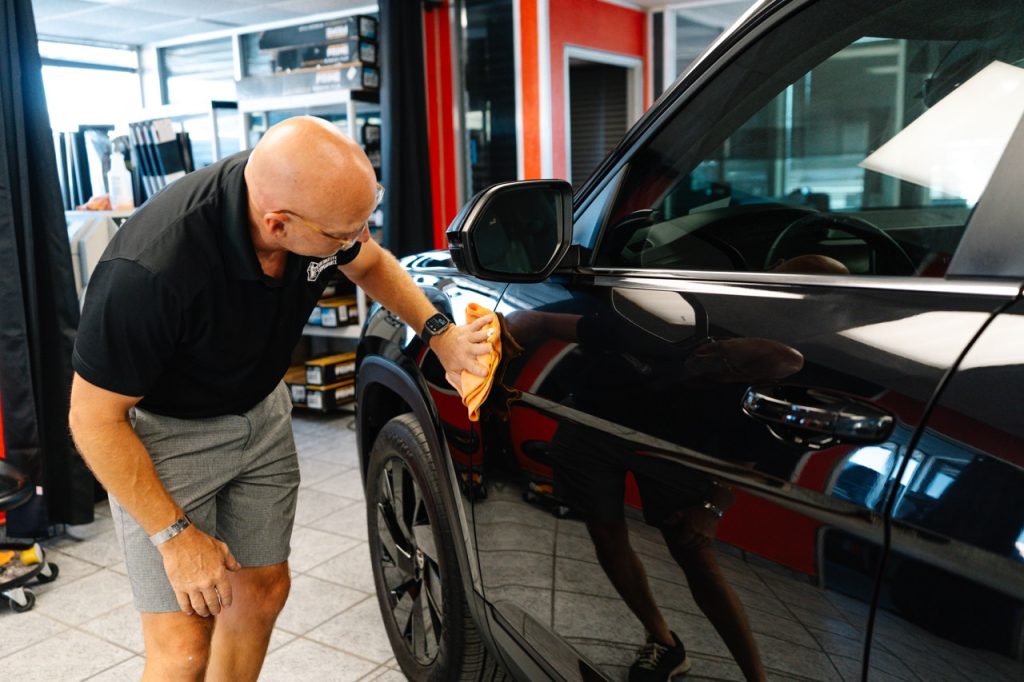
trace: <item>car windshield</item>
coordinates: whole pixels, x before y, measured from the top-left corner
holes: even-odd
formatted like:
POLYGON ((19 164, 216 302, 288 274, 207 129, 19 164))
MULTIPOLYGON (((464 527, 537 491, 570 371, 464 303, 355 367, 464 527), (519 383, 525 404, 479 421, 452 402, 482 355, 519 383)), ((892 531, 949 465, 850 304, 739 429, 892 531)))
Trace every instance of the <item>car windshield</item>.
POLYGON ((598 264, 705 269, 765 269, 788 252, 770 247, 783 229, 810 211, 838 218, 810 244, 802 230, 803 251, 829 255, 851 274, 942 274, 1024 110, 1024 4, 1016 0, 953 2, 945 0, 855 3, 821 0, 796 14, 741 54, 673 118, 632 158, 607 221, 617 238, 605 238, 598 264), (875 247, 890 237, 906 255, 882 255, 898 265, 879 265, 875 247), (699 231, 701 244, 684 248, 679 239, 699 231), (618 225, 640 223, 644 229, 614 230, 618 225))

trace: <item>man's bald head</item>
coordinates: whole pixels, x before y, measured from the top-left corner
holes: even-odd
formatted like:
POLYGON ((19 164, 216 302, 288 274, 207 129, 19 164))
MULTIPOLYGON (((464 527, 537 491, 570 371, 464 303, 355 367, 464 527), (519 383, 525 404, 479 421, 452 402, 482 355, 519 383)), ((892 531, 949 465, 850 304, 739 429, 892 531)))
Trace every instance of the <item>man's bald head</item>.
POLYGON ((365 220, 374 207, 376 188, 376 177, 368 158, 358 144, 329 122, 310 116, 301 116, 288 119, 271 127, 251 152, 245 171, 246 184, 261 211, 290 211, 342 233, 352 230, 365 220))

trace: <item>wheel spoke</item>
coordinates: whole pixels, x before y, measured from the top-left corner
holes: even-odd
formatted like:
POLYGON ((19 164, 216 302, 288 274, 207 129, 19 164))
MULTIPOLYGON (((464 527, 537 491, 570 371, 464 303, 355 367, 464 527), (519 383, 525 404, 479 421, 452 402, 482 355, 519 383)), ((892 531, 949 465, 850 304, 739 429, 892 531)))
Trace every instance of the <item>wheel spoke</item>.
POLYGON ((411 631, 413 652, 420 661, 430 660, 432 655, 430 650, 431 646, 432 630, 425 615, 427 600, 422 588, 413 602, 411 616, 411 631))
POLYGON ((429 615, 431 622, 436 643, 439 642, 443 631, 443 597, 441 596, 439 575, 433 569, 433 565, 428 565, 424 577, 424 587, 423 592, 426 598, 429 615))
POLYGON ((410 539, 404 535, 396 520, 394 511, 387 502, 381 501, 378 505, 378 536, 382 549, 387 552, 393 562, 404 572, 411 576, 415 571, 415 567, 413 554, 414 550, 410 539))
POLYGON ((411 538, 411 533, 406 519, 407 511, 407 498, 406 485, 411 482, 406 480, 407 472, 406 468, 401 463, 395 462, 395 469, 392 474, 391 484, 393 493, 392 503, 394 511, 394 516, 403 535, 411 538))

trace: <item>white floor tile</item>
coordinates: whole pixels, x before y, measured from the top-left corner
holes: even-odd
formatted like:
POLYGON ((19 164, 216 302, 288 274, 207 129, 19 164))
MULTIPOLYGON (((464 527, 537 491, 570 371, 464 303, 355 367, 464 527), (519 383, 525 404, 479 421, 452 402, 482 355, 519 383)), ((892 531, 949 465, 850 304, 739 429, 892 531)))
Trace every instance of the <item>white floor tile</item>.
POLYGON ((308 576, 300 575, 293 580, 287 602, 276 623, 277 628, 299 635, 303 634, 349 608, 367 597, 367 594, 308 576))
MULTIPOLYGON (((132 598, 129 582, 127 577, 108 570, 104 570, 76 581, 62 585, 38 600, 35 609, 43 614, 65 623, 76 625, 83 623, 131 602, 132 598)), ((59 578, 54 585, 60 582, 59 578)))
POLYGON ((358 680, 376 668, 376 664, 321 644, 302 638, 298 638, 269 654, 264 664, 262 672, 259 678, 260 682, 295 682, 301 680, 316 680, 320 682, 346 682, 358 680))
POLYGON ((300 525, 307 525, 336 511, 352 504, 353 500, 303 486, 299 491, 295 522, 300 525))
POLYGON ((302 573, 319 565, 358 544, 358 540, 306 527, 296 526, 293 532, 291 543, 291 553, 289 557, 289 566, 295 571, 302 573))
POLYGON ((393 652, 384 628, 376 597, 370 597, 357 605, 307 633, 305 637, 348 652, 352 652, 381 664, 393 659, 393 652))
POLYGON ((268 652, 271 652, 292 641, 297 637, 295 635, 275 627, 272 633, 268 648, 268 652))
POLYGON ((92 635, 73 629, 68 629, 51 638, 39 642, 3 660, 3 679, 21 682, 74 682, 86 679, 132 657, 132 653, 92 635))
POLYGON ((123 552, 114 530, 110 529, 86 540, 77 540, 67 535, 62 535, 43 544, 46 548, 52 547, 64 553, 93 564, 107 567, 123 561, 123 552))
POLYGON ((46 551, 46 562, 58 565, 58 577, 51 585, 58 587, 63 584, 82 578, 100 571, 103 567, 97 564, 82 560, 58 550, 51 549, 46 551))
POLYGON ((307 571, 308 575, 368 593, 375 592, 375 587, 368 547, 364 544, 360 544, 307 571))
POLYGON ((108 641, 128 649, 138 654, 144 654, 145 650, 139 613, 132 604, 126 604, 79 626, 80 628, 108 641))
POLYGON ((300 456, 299 461, 302 487, 312 487, 321 482, 353 470, 358 479, 358 471, 344 465, 328 462, 323 460, 300 456))
POLYGON ((4 670, 5 658, 13 655, 17 652, 38 642, 54 636, 67 629, 67 625, 58 622, 35 611, 31 611, 19 614, 10 611, 5 602, 0 610, 0 670, 4 670))
POLYGON ((326 532, 341 535, 366 542, 368 535, 365 504, 361 502, 352 502, 347 506, 331 513, 307 525, 310 527, 326 532))
POLYGON ((141 679, 145 665, 145 659, 140 656, 133 656, 127 660, 112 667, 92 677, 88 678, 89 682, 137 682, 141 679))

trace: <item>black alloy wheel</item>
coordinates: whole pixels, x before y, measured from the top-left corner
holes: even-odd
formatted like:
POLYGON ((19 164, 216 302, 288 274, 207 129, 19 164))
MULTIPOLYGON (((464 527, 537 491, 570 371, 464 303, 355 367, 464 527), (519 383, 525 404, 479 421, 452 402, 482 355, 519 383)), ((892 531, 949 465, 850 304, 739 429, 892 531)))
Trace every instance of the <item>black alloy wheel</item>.
POLYGON ((371 451, 366 475, 366 499, 371 561, 379 606, 395 657, 407 678, 421 682, 505 680, 505 676, 485 647, 467 605, 450 521, 443 503, 437 466, 422 428, 412 414, 405 414, 391 420, 382 428, 371 451))
POLYGON ((444 599, 441 587, 441 575, 432 535, 432 523, 424 502, 422 492, 408 466, 398 457, 391 457, 383 464, 377 482, 379 497, 377 504, 377 538, 380 550, 379 561, 392 615, 416 661, 423 666, 429 665, 436 659, 443 632, 444 599))

